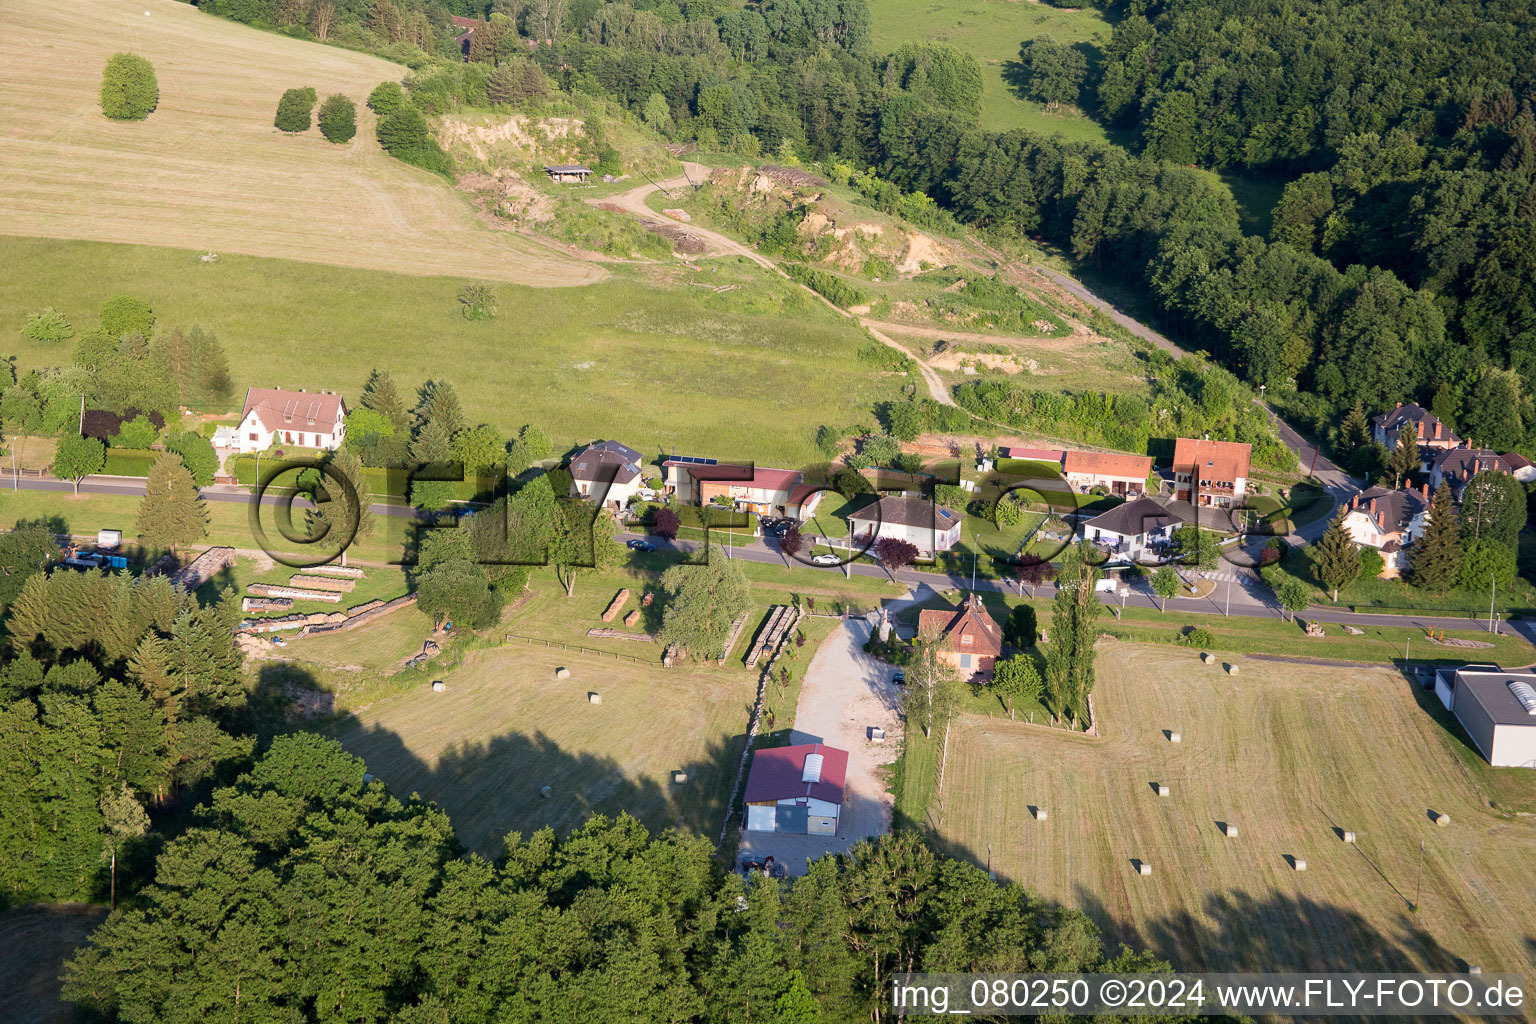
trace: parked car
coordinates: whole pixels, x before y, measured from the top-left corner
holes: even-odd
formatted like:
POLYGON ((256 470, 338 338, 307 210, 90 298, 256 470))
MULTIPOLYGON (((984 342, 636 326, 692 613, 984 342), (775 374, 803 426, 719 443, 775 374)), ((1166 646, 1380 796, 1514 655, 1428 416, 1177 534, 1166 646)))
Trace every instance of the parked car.
POLYGON ((821 553, 813 556, 811 560, 815 565, 822 566, 832 566, 841 564, 842 559, 837 555, 830 553, 821 553))
POLYGON ((779 521, 777 518, 770 516, 759 516, 759 526, 765 529, 771 529, 778 525, 779 521))
POLYGON ((655 550, 655 546, 651 543, 642 539, 635 538, 628 541, 626 546, 638 552, 651 552, 655 550))
POLYGON ((904 671, 898 668, 892 677, 893 684, 900 686, 905 685, 905 678, 904 671))
POLYGON ((778 522, 774 528, 774 533, 781 538, 798 525, 792 520, 786 519, 778 522))

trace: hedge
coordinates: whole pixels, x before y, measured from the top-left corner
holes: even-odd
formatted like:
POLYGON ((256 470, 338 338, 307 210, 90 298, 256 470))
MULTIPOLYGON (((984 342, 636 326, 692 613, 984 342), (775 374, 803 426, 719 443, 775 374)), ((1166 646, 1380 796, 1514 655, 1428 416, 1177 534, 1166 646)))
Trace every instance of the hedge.
POLYGON ((142 449, 107 448, 105 462, 101 473, 109 475, 147 477, 152 466, 164 452, 142 449))

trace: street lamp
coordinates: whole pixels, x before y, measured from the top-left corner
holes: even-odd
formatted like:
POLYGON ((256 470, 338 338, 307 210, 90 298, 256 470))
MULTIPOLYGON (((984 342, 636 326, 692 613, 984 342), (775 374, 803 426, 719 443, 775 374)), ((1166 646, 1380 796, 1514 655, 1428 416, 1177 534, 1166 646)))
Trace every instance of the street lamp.
POLYGON ((1491 586, 1490 601, 1489 628, 1490 633, 1494 633, 1494 609, 1496 590, 1496 579, 1494 571, 1490 571, 1490 580, 1491 586))

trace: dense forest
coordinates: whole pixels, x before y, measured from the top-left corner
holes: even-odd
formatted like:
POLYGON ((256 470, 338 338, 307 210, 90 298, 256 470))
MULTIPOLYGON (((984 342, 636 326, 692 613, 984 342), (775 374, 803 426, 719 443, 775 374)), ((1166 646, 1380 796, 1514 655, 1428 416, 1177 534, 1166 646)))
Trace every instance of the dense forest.
POLYGON ((1479 444, 1536 451, 1530 395, 1536 390, 1536 112, 1532 112, 1536 10, 1518 0, 1367 3, 1359 0, 1133 0, 1100 4, 1116 26, 1104 50, 1037 39, 1022 48, 1017 87, 1025 96, 1076 106, 1120 130, 1133 149, 978 127, 982 80, 976 58, 940 43, 909 43, 888 54, 873 52, 864 0, 366 0, 201 0, 208 12, 385 53, 413 67, 406 86, 434 112, 453 102, 482 103, 493 68, 533 60, 563 90, 607 96, 665 136, 749 156, 874 170, 900 192, 926 194, 971 230, 1041 238, 1066 251, 1089 271, 1141 286, 1176 337, 1206 350, 1304 421, 1327 431, 1358 398, 1369 411, 1414 398, 1479 444), (1270 238, 1245 237, 1229 190, 1203 169, 1233 167, 1284 181, 1270 238), (450 15, 484 18, 462 66, 450 15))

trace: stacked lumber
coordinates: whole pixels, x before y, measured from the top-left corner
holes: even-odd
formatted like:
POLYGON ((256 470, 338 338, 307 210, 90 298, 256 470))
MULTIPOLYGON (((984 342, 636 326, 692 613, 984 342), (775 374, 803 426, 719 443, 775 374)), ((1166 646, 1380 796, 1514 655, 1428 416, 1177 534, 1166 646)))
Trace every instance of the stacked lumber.
POLYGON ((351 579, 336 579, 304 573, 292 575, 289 580, 290 586, 303 587, 319 590, 338 592, 350 592, 355 589, 356 581, 351 579))
POLYGON ((618 614, 630 596, 630 591, 627 587, 618 591, 601 617, 603 622, 611 622, 618 614))
POLYGON ((785 632, 797 618, 794 607, 788 605, 775 605, 770 608, 756 643, 749 653, 746 662, 747 667, 756 667, 764 655, 777 647, 785 632))

